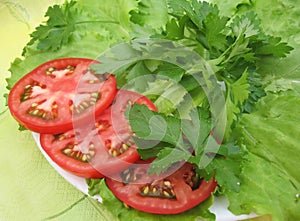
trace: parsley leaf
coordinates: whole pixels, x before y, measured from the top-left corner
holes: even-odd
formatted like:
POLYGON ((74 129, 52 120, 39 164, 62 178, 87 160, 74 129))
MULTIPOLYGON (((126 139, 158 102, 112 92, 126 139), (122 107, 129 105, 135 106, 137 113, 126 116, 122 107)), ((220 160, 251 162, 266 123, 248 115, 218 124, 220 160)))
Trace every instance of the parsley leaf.
POLYGON ((224 17, 220 17, 218 11, 214 12, 216 13, 211 13, 207 15, 206 19, 203 22, 204 25, 206 29, 205 33, 207 40, 207 42, 210 48, 212 54, 215 50, 225 50, 227 43, 226 34, 224 33, 226 29, 224 30, 228 21, 228 18, 224 17))
POLYGON ((163 114, 155 112, 150 110, 144 105, 140 105, 134 104, 128 111, 127 115, 129 119, 132 130, 139 138, 150 140, 159 140, 171 144, 175 146, 182 145, 181 134, 181 123, 180 119, 163 115, 163 114))
POLYGON ((193 120, 182 120, 173 116, 169 116, 149 110, 145 105, 134 104, 130 109, 127 109, 126 115, 129 120, 131 128, 134 133, 133 139, 138 147, 138 151, 142 159, 146 159, 155 157, 151 164, 148 172, 154 174, 158 174, 166 171, 177 163, 186 162, 194 163, 202 177, 206 179, 210 179, 216 174, 216 181, 224 188, 235 191, 239 191, 239 177, 241 162, 243 158, 243 153, 239 147, 231 143, 221 145, 211 131, 210 111, 200 108, 194 110, 192 116, 193 120))
POLYGON ((226 106, 227 110, 231 110, 228 113, 228 119, 226 134, 227 132, 226 137, 228 137, 230 132, 231 132, 231 127, 235 120, 236 121, 238 117, 237 117, 241 112, 241 107, 245 102, 248 98, 250 93, 249 87, 250 89, 250 85, 248 81, 248 73, 249 72, 245 71, 240 78, 236 81, 232 83, 228 83, 226 80, 227 93, 226 106))
POLYGON ((221 145, 217 153, 210 153, 209 157, 213 157, 212 162, 207 165, 200 173, 207 179, 209 179, 215 175, 215 178, 223 191, 226 189, 231 191, 238 192, 240 188, 240 177, 242 162, 246 159, 244 151, 240 147, 233 143, 229 142, 221 145))
POLYGON ((167 170, 173 165, 176 163, 181 162, 187 162, 191 155, 191 153, 178 148, 173 148, 167 147, 162 149, 157 153, 157 156, 153 162, 151 163, 149 168, 148 173, 153 174, 159 174, 166 171, 167 170))
POLYGON ((211 124, 210 113, 209 111, 202 108, 197 108, 199 109, 193 109, 190 113, 191 119, 193 120, 182 120, 182 131, 189 141, 194 148, 195 150, 195 154, 201 154, 202 150, 201 150, 203 145, 204 145, 211 130, 211 124))
MULTIPOLYGON (((75 21, 73 15, 73 8, 76 2, 72 0, 70 2, 66 2, 64 6, 56 5, 49 7, 47 12, 46 12, 45 16, 49 17, 45 25, 41 25, 37 27, 35 31, 30 35, 31 39, 27 46, 34 44, 37 41, 37 48, 41 50, 50 50, 54 51, 59 49, 62 45, 67 43, 70 39, 71 35, 75 30, 75 21)), ((24 56, 25 51, 23 51, 24 56)))

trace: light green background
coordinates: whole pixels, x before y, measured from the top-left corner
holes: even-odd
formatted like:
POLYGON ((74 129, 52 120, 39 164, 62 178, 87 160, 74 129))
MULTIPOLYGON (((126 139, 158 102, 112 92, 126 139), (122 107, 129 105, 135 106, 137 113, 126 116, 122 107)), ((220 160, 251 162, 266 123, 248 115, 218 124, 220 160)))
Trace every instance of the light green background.
POLYGON ((0 40, 0 117, 0 221, 29 220, 27 221, 43 220, 48 218, 51 220, 105 220, 101 215, 100 206, 93 200, 88 198, 68 183, 53 169, 42 155, 36 145, 29 131, 23 132, 18 132, 18 126, 11 116, 5 105, 5 99, 1 96, 6 92, 6 88, 5 78, 10 76, 8 69, 13 59, 21 55, 22 49, 29 40, 29 35, 39 23, 45 20, 44 16, 45 12, 49 5, 56 3, 63 2, 58 0, 54 1, 41 0, 37 1, 23 0, 17 1, 0 1, 0 25, 1 29, 0 40))

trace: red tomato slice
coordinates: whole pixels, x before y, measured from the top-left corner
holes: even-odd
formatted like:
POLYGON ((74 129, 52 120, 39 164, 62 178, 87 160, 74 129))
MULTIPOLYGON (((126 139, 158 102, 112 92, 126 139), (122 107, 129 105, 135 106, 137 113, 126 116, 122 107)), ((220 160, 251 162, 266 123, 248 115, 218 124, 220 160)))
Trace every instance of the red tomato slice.
POLYGON ((118 179, 122 179, 124 181, 120 182, 110 178, 106 178, 106 182, 109 188, 114 194, 118 198, 126 204, 138 210, 145 212, 157 214, 177 214, 189 210, 208 198, 215 189, 217 185, 214 179, 207 181, 198 177, 195 172, 193 165, 189 163, 185 163, 182 167, 172 174, 165 177, 147 174, 148 167, 144 164, 140 166, 136 163, 134 167, 128 169, 120 173, 118 179))
POLYGON ((156 110, 155 106, 148 98, 136 93, 128 91, 120 90, 117 95, 112 105, 94 120, 86 123, 85 127, 79 127, 64 133, 56 135, 48 134, 42 134, 40 138, 41 146, 54 162, 64 169, 76 175, 88 178, 98 178, 119 172, 127 168, 133 163, 137 161, 140 157, 132 140, 130 127, 123 113, 126 109, 126 105, 133 103, 146 104, 151 110, 156 110))
POLYGON ((8 99, 8 105, 11 112, 15 119, 22 125, 28 129, 40 133, 50 133, 54 134, 64 132, 73 128, 73 123, 75 120, 77 124, 84 122, 91 116, 97 116, 105 110, 110 105, 114 98, 116 93, 116 81, 114 75, 104 74, 95 74, 89 70, 89 66, 96 61, 90 59, 78 58, 63 58, 46 62, 33 70, 18 81, 11 90, 8 99))

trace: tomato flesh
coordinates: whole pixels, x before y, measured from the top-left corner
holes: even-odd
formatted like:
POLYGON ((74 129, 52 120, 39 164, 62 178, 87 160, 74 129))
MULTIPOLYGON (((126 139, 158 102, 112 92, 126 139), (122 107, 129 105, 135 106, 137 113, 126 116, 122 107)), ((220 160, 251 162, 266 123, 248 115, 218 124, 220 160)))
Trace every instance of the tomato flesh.
POLYGON ((27 74, 16 83, 11 90, 8 99, 8 105, 11 112, 14 117, 21 125, 30 130, 40 133, 50 133, 54 134, 64 132, 73 128, 73 123, 79 124, 83 123, 91 116, 96 116, 103 112, 112 102, 116 93, 116 81, 114 75, 104 74, 95 74, 88 68, 92 64, 97 62, 93 60, 82 58, 62 58, 44 63, 27 74))
POLYGON ((120 173, 117 179, 106 178, 106 182, 109 188, 114 194, 119 199, 129 206, 144 212, 156 214, 177 214, 189 210, 208 198, 215 189, 217 185, 214 179, 207 181, 196 176, 193 165, 189 163, 185 163, 182 167, 172 174, 165 176, 149 175, 147 172, 148 167, 143 164, 140 164, 144 166, 136 166, 128 169, 120 173), (122 179, 122 182, 116 181, 122 179))
POLYGON ((64 169, 76 175, 88 178, 100 178, 114 174, 127 168, 140 158, 135 145, 131 138, 132 133, 123 112, 125 111, 128 104, 135 103, 146 104, 151 110, 157 110, 152 102, 147 98, 136 93, 124 90, 120 90, 114 100, 113 104, 95 119, 90 118, 88 122, 83 126, 76 127, 69 131, 57 135, 49 134, 41 134, 40 138, 41 146, 54 162, 64 169))

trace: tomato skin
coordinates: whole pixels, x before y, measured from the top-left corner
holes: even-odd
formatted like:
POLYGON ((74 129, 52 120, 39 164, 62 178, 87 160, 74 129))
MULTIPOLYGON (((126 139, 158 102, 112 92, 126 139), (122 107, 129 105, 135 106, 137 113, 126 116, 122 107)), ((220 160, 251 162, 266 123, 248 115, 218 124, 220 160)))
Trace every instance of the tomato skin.
POLYGON ((103 112, 112 102, 117 90, 115 77, 111 75, 102 83, 98 83, 90 84, 83 81, 84 77, 88 76, 87 71, 89 66, 97 61, 85 58, 62 58, 60 59, 52 60, 42 64, 24 76, 14 85, 9 94, 8 101, 8 106, 12 115, 21 125, 30 130, 39 133, 60 133, 72 129, 74 120, 78 124, 84 123, 86 119, 92 116, 96 116, 103 112), (79 114, 77 116, 72 112, 70 103, 79 96, 85 90, 86 95, 95 92, 101 93, 101 98, 93 105, 91 105, 79 114), (75 67, 72 74, 59 75, 59 72, 52 72, 57 74, 57 76, 53 74, 47 74, 49 69, 54 67, 58 70, 64 70, 69 66, 75 67), (42 114, 29 114, 31 109, 33 109, 32 113, 35 113, 32 106, 38 104, 52 110, 34 109, 42 114), (40 116, 46 112, 52 112, 52 119, 44 119, 40 116), (28 93, 26 86, 32 86, 28 93), (29 99, 24 99, 27 95, 29 99), (90 87, 92 89, 85 89, 90 87))
MULTIPOLYGON (((144 177, 133 182, 128 184, 125 184, 114 179, 106 178, 106 182, 109 188, 118 199, 122 201, 129 206, 141 211, 149 213, 158 214, 176 214, 184 212, 196 206, 203 201, 208 198, 215 189, 217 185, 216 181, 212 179, 208 181, 202 180, 200 185, 197 189, 193 190, 183 180, 183 174, 187 172, 193 166, 187 162, 178 170, 173 174, 169 175, 163 179, 170 181, 172 183, 172 187, 176 197, 175 199, 169 199, 157 197, 142 196, 140 193, 143 187, 154 181, 155 183, 158 180, 162 180, 162 177, 158 177, 154 175, 152 177, 147 174, 144 175, 144 177)), ((118 180, 122 178, 119 177, 118 180)))
POLYGON ((114 103, 95 119, 90 118, 83 127, 82 125, 64 133, 58 135, 48 134, 41 134, 40 139, 41 146, 51 159, 62 168, 76 175, 87 178, 100 178, 117 173, 127 168, 133 163, 137 161, 140 157, 136 150, 136 146, 131 142, 129 142, 131 135, 130 127, 123 113, 125 110, 129 100, 133 102, 146 104, 150 108, 154 109, 155 107, 149 99, 136 93, 123 90, 119 90, 118 94, 115 98, 114 103), (89 154, 91 150, 94 154, 89 161, 82 162, 83 154, 79 153, 80 152, 89 154), (71 152, 77 152, 72 155, 66 153, 71 152), (78 154, 79 158, 73 157, 78 154))

